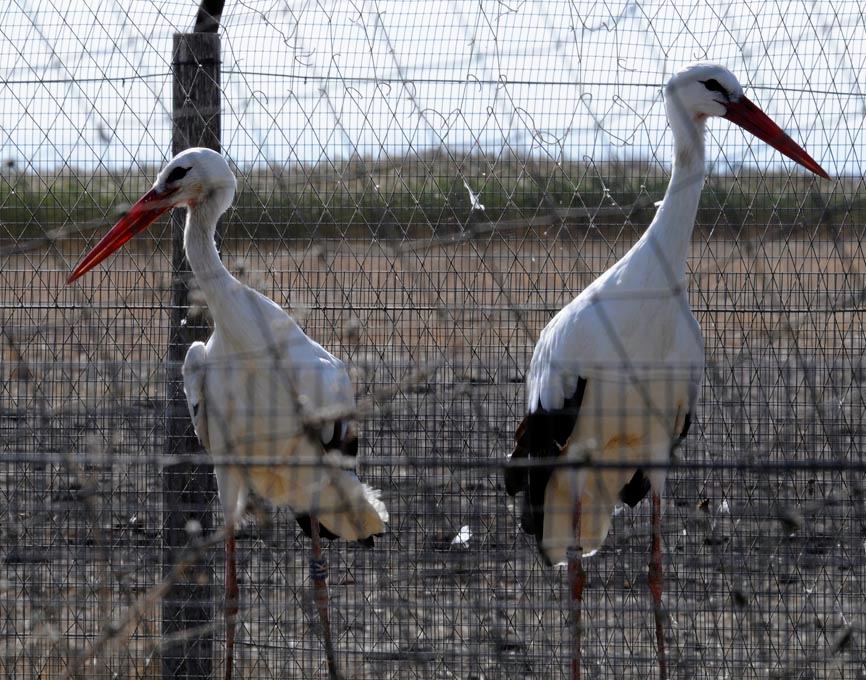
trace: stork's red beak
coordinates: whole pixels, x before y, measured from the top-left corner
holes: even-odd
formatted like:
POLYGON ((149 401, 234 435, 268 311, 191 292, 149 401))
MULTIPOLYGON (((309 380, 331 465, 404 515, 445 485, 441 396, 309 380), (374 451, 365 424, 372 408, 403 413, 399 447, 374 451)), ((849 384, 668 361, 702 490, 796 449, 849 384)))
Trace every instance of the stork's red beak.
POLYGON ((115 225, 77 265, 66 281, 68 285, 93 268, 122 246, 133 237, 151 224, 173 206, 167 199, 179 189, 173 188, 160 192, 153 188, 134 204, 130 209, 115 225))
POLYGON ((801 147, 752 102, 743 95, 739 100, 726 104, 727 112, 724 117, 740 126, 812 172, 826 179, 831 179, 827 172, 801 147))

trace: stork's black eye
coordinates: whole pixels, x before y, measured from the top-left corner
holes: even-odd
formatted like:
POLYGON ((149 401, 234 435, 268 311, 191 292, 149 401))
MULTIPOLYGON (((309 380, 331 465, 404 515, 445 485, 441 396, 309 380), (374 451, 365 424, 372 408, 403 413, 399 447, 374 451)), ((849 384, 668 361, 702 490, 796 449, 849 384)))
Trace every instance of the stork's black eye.
POLYGON ((709 91, 718 92, 722 94, 727 98, 728 94, 727 90, 715 79, 710 79, 705 81, 701 81, 709 91))
POLYGON ((178 166, 171 171, 166 179, 167 184, 173 183, 183 179, 192 167, 184 167, 178 166))

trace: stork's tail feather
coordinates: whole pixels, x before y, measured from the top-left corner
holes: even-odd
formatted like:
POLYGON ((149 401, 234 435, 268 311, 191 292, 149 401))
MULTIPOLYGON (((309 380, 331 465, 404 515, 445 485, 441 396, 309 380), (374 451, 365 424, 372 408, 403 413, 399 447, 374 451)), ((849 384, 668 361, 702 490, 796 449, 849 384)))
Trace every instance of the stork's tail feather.
POLYGON ((623 472, 619 470, 597 470, 587 473, 579 485, 573 472, 564 469, 553 472, 545 494, 544 522, 542 531, 535 531, 539 546, 545 557, 552 565, 566 562, 568 549, 575 545, 574 528, 574 509, 579 496, 581 506, 580 529, 580 551, 585 556, 590 556, 600 549, 610 528, 613 510, 620 499, 619 492, 623 484, 623 472))
POLYGON ((380 498, 380 492, 360 483, 356 477, 353 485, 333 481, 322 488, 309 511, 316 513, 322 528, 326 528, 332 536, 342 538, 346 540, 372 544, 368 539, 381 535, 385 532, 385 524, 388 519, 388 512, 380 498))
POLYGON ((310 534, 310 516, 316 516, 320 524, 320 536, 358 541, 384 533, 388 514, 379 492, 362 483, 353 471, 344 469, 335 469, 329 465, 275 467, 251 466, 247 471, 249 483, 258 494, 269 499, 276 505, 288 505, 293 511, 305 533, 310 534))

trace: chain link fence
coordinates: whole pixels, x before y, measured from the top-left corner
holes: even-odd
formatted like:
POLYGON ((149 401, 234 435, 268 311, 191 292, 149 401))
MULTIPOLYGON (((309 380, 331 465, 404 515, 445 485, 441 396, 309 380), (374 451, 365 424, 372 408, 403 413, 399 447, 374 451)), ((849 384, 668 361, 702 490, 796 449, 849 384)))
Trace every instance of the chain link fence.
MULTIPOLYGON (((624 254, 648 226, 669 179, 672 147, 660 88, 681 66, 703 59, 729 66, 755 100, 836 178, 819 181, 724 121, 710 122, 707 141, 708 172, 688 260, 690 301, 705 338, 707 367, 694 423, 667 476, 663 526, 669 671, 676 678, 865 678, 866 527, 863 332, 864 270, 864 14, 852 0, 774 4, 521 2, 249 2, 227 4, 219 26, 222 153, 238 176, 238 195, 223 224, 222 260, 239 279, 288 310, 309 335, 347 363, 359 403, 360 473, 389 506, 388 532, 371 549, 337 540, 326 545, 336 663, 345 678, 543 678, 565 676, 571 656, 566 570, 545 566, 519 524, 520 506, 503 491, 502 467, 525 409, 524 377, 538 334, 553 314, 624 254)), ((168 439, 173 418, 189 429, 185 402, 178 401, 171 318, 206 327, 210 312, 194 281, 182 310, 173 302, 172 223, 163 220, 106 264, 70 286, 63 285, 76 261, 148 187, 172 153, 173 35, 191 31, 198 5, 180 0, 98 4, 13 3, 0 11, 0 673, 7 678, 155 678, 223 675, 222 515, 206 454, 175 455, 168 439)), ((242 678, 327 677, 325 654, 308 571, 309 545, 288 511, 253 497, 237 534, 240 590, 235 675, 242 678)), ((645 678, 656 673, 655 629, 646 584, 651 509, 644 503, 616 514, 605 546, 587 565, 582 662, 587 678, 645 678)))

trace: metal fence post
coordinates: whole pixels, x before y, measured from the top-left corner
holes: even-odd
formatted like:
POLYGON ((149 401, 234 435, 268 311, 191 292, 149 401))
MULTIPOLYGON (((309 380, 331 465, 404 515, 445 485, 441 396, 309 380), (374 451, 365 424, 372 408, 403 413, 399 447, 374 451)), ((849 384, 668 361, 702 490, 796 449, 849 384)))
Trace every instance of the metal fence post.
MULTIPOLYGON (((217 33, 175 34, 173 42, 173 154, 194 146, 204 146, 220 151, 220 40, 217 33)), ((164 678, 211 678, 213 658, 213 598, 214 564, 206 554, 196 558, 180 582, 174 583, 163 600, 162 623, 162 668, 164 678)), ((209 332, 206 323, 186 320, 191 272, 183 250, 184 211, 175 210, 172 219, 172 276, 169 347, 168 352, 166 450, 171 455, 201 451, 192 427, 183 391, 181 368, 187 349, 192 341, 206 338, 209 332)), ((212 466, 181 463, 166 467, 163 474, 164 538, 163 555, 166 575, 194 538, 188 529, 198 523, 204 534, 213 528, 211 508, 215 492, 212 466)))

